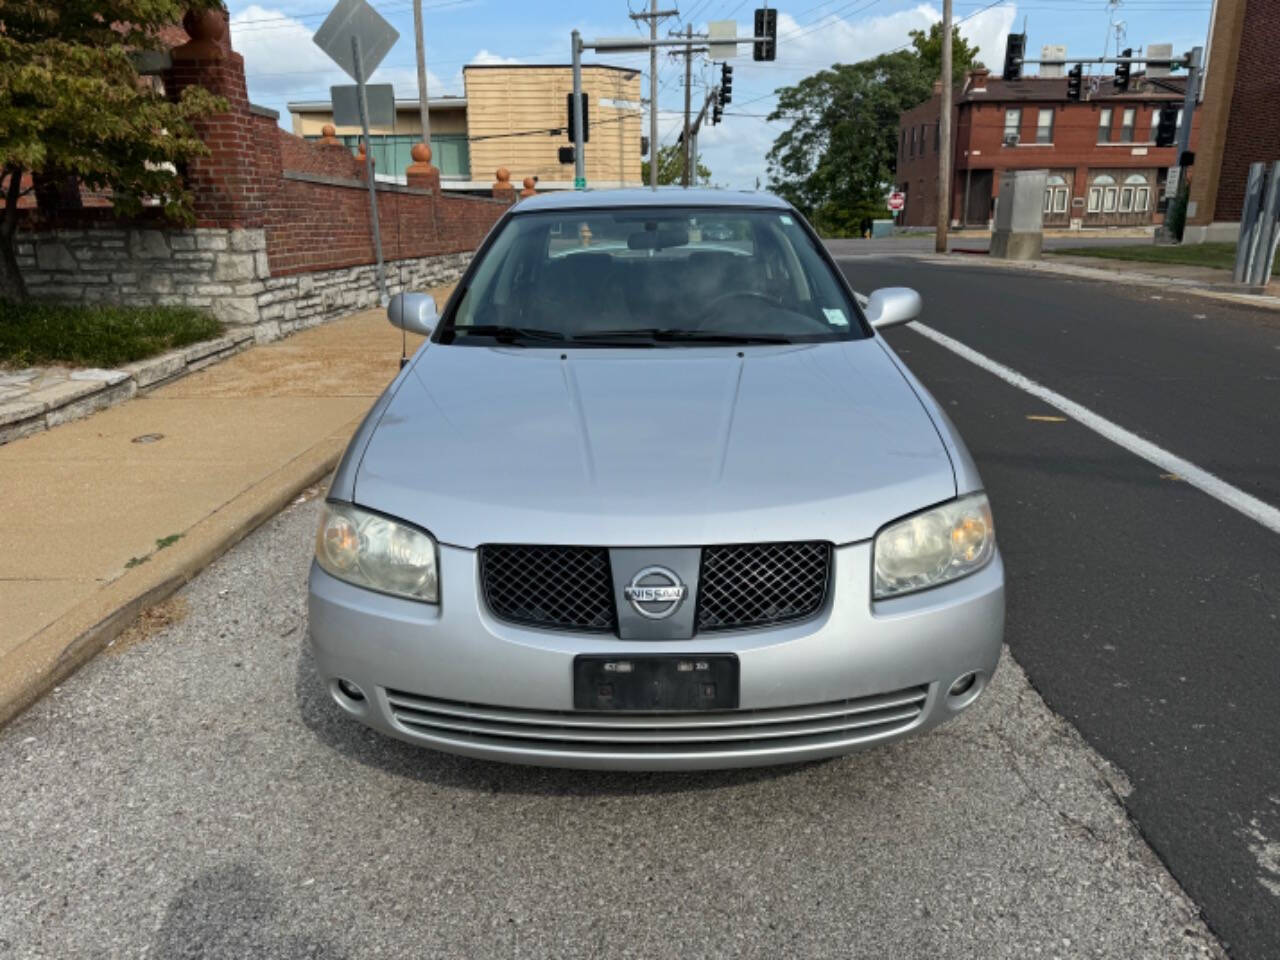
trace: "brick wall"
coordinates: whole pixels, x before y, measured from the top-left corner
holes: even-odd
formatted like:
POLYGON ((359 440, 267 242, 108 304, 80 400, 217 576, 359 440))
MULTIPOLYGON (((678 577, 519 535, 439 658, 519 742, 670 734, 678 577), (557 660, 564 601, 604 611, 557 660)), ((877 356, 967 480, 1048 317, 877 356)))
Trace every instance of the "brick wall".
MULTIPOLYGON (((175 99, 186 85, 199 84, 228 100, 228 111, 199 121, 196 127, 211 153, 193 160, 183 172, 193 198, 195 227, 180 227, 163 219, 154 207, 130 221, 115 220, 108 209, 85 209, 50 218, 28 209, 19 237, 19 264, 33 296, 75 301, 189 305, 207 309, 225 323, 253 327, 259 339, 271 339, 293 329, 378 303, 368 184, 363 166, 346 147, 305 141, 278 128, 278 114, 247 102, 242 58, 231 50, 224 37, 197 37, 172 51, 173 67, 165 77, 165 88, 175 99)), ((389 293, 455 281, 487 232, 513 201, 443 194, 435 171, 415 166, 408 171, 409 186, 379 183, 376 190, 389 293)))
MULTIPOLYGON (((1230 96, 1230 107, 1213 219, 1217 221, 1240 221, 1250 163, 1280 160, 1280 72, 1275 63, 1280 44, 1280 4, 1273 0, 1236 0, 1236 4, 1244 2, 1243 21, 1235 64, 1234 84, 1230 96)), ((1214 59, 1220 55, 1215 42, 1214 59)), ((1216 69, 1212 60, 1208 69, 1216 69)), ((1206 101, 1204 108, 1212 106, 1206 101)))

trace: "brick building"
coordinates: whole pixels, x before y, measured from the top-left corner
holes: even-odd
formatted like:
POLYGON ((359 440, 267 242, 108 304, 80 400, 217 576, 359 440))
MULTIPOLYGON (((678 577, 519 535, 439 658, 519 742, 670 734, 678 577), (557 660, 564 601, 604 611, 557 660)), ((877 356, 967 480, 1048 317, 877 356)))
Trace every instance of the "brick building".
MULTIPOLYGON (((1129 91, 1116 93, 1110 77, 1085 78, 1084 99, 1078 102, 1067 100, 1065 77, 1033 76, 1006 82, 983 68, 972 70, 957 90, 952 119, 952 140, 954 147, 951 223, 960 226, 986 226, 992 218, 1002 170, 1049 169, 1044 209, 1046 226, 1072 229, 1150 225, 1162 221, 1168 168, 1176 163, 1176 149, 1155 147, 1156 120, 1161 105, 1183 102, 1186 78, 1133 75, 1129 91)), ((932 98, 900 115, 897 185, 908 198, 900 223, 919 226, 936 225, 940 98, 936 90, 932 98)), ((1192 149, 1196 147, 1197 127, 1192 129, 1192 149)))
POLYGON ((1192 174, 1185 240, 1236 240, 1250 163, 1280 160, 1280 73, 1275 60, 1280 47, 1280 4, 1275 0, 1215 0, 1201 109, 1204 130, 1192 174))

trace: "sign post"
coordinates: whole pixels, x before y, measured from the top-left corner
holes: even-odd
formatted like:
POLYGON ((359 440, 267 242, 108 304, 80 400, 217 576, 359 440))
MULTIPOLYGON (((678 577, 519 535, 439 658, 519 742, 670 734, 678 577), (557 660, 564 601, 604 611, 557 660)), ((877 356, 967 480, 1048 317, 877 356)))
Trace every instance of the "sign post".
MULTIPOLYGON (((359 113, 366 153, 366 170, 371 208, 371 224, 380 304, 385 307, 389 301, 382 250, 370 129, 366 76, 374 71, 399 37, 398 32, 365 0, 339 0, 314 36, 313 41, 356 82, 359 113)), ((392 109, 394 118, 394 100, 392 96, 392 109)))

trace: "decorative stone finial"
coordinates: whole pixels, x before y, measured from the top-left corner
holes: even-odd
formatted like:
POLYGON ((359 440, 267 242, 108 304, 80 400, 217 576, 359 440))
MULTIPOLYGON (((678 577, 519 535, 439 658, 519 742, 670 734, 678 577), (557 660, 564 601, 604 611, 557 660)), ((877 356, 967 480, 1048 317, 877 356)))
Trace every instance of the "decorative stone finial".
POLYGON ((433 155, 430 146, 424 142, 420 142, 414 144, 411 150, 411 156, 414 162, 429 165, 433 155))
POLYGON ((339 142, 336 137, 336 129, 332 123, 327 123, 322 126, 321 135, 322 133, 321 142, 327 144, 338 144, 339 142))
POLYGON ((528 176, 523 179, 523 189, 520 194, 522 198, 536 195, 536 191, 535 187, 536 181, 533 176, 528 176))
POLYGON ((220 59, 226 56, 228 48, 226 41, 228 28, 225 11, 219 7, 196 10, 188 10, 182 20, 183 27, 191 39, 186 43, 174 49, 173 55, 181 59, 220 59))

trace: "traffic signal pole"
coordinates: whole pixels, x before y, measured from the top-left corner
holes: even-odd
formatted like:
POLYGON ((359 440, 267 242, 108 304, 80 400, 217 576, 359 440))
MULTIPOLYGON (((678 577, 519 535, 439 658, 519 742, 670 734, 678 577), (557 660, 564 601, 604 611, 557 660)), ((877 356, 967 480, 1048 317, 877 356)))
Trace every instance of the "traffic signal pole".
POLYGON ((572 74, 573 94, 572 101, 575 177, 575 187, 585 183, 584 135, 581 96, 582 77, 581 72, 581 56, 583 45, 579 31, 575 29, 571 34, 572 56, 572 74))
POLYGON ((684 96, 684 113, 683 136, 684 159, 682 175, 682 187, 689 188, 691 181, 691 122, 692 102, 691 98, 692 88, 691 67, 693 54, 692 39, 693 28, 691 24, 687 26, 686 37, 689 42, 684 51, 685 67, 684 96))

